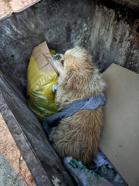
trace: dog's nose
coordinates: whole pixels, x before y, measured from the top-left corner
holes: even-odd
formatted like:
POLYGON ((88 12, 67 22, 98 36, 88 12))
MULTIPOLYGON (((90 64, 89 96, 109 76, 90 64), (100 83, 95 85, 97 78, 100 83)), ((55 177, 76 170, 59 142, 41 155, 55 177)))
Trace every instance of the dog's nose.
POLYGON ((60 60, 61 56, 60 54, 57 54, 53 56, 54 60, 60 60))

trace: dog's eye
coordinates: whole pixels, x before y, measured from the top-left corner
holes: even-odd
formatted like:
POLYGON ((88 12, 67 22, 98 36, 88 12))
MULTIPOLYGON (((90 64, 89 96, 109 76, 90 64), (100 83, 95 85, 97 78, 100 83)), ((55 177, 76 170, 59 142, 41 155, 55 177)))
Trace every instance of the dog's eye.
POLYGON ((62 65, 64 65, 64 60, 61 60, 62 65))

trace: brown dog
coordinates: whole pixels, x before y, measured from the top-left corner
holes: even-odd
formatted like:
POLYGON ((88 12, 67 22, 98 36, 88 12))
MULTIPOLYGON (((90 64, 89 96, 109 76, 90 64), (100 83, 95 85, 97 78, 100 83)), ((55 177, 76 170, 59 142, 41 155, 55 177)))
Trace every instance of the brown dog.
MULTIPOLYGON (((53 128, 50 134, 50 139, 54 147, 61 157, 67 156, 71 156, 76 159, 81 161, 85 164, 90 164, 97 151, 101 132, 103 124, 103 113, 102 108, 99 108, 95 110, 82 110, 67 118, 66 119, 62 119, 58 126, 53 128)), ((58 81, 58 87, 56 95, 56 102, 61 109, 66 105, 76 100, 84 98, 93 96, 104 91, 105 84, 98 71, 98 70, 91 61, 91 57, 85 49, 78 47, 69 50, 54 63, 55 68, 59 74, 58 81)))

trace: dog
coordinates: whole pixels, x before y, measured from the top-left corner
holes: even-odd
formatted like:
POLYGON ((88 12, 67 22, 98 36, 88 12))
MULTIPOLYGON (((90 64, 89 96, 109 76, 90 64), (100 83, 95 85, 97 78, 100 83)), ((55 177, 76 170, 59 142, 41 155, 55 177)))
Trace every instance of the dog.
MULTIPOLYGON (((58 74, 57 90, 55 100, 59 108, 62 109, 69 104, 76 100, 91 97, 103 92, 105 89, 106 85, 99 72, 95 65, 92 62, 91 56, 88 51, 83 48, 79 47, 75 47, 75 48, 67 50, 64 55, 57 55, 55 61, 53 65, 58 74)), ((98 108, 95 110, 81 110, 77 112, 71 116, 61 120, 58 126, 54 127, 51 132, 49 136, 51 142, 58 154, 62 157, 71 156, 77 160, 81 161, 86 165, 90 164, 98 149, 101 133, 103 126, 103 108, 98 108)))

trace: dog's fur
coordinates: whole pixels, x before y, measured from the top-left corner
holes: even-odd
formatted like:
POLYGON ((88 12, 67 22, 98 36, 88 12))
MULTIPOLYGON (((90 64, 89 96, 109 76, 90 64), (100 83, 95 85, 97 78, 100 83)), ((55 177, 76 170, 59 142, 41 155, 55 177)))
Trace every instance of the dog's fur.
MULTIPOLYGON (((85 164, 91 163, 92 159, 95 155, 97 151, 101 132, 103 124, 103 112, 102 108, 99 108, 95 110, 82 110, 76 113, 72 116, 61 120, 58 126, 53 129, 50 135, 50 139, 54 147, 58 153, 62 157, 67 156, 71 156, 76 159, 81 161, 85 164)), ((69 103, 73 102, 75 100, 93 96, 104 91, 105 83, 99 74, 98 70, 95 66, 91 61, 91 57, 85 49, 78 47, 69 50, 65 52, 62 58, 54 64, 54 65, 57 70, 59 74, 58 81, 58 87, 56 95, 56 102, 60 108, 62 108, 69 103)))

